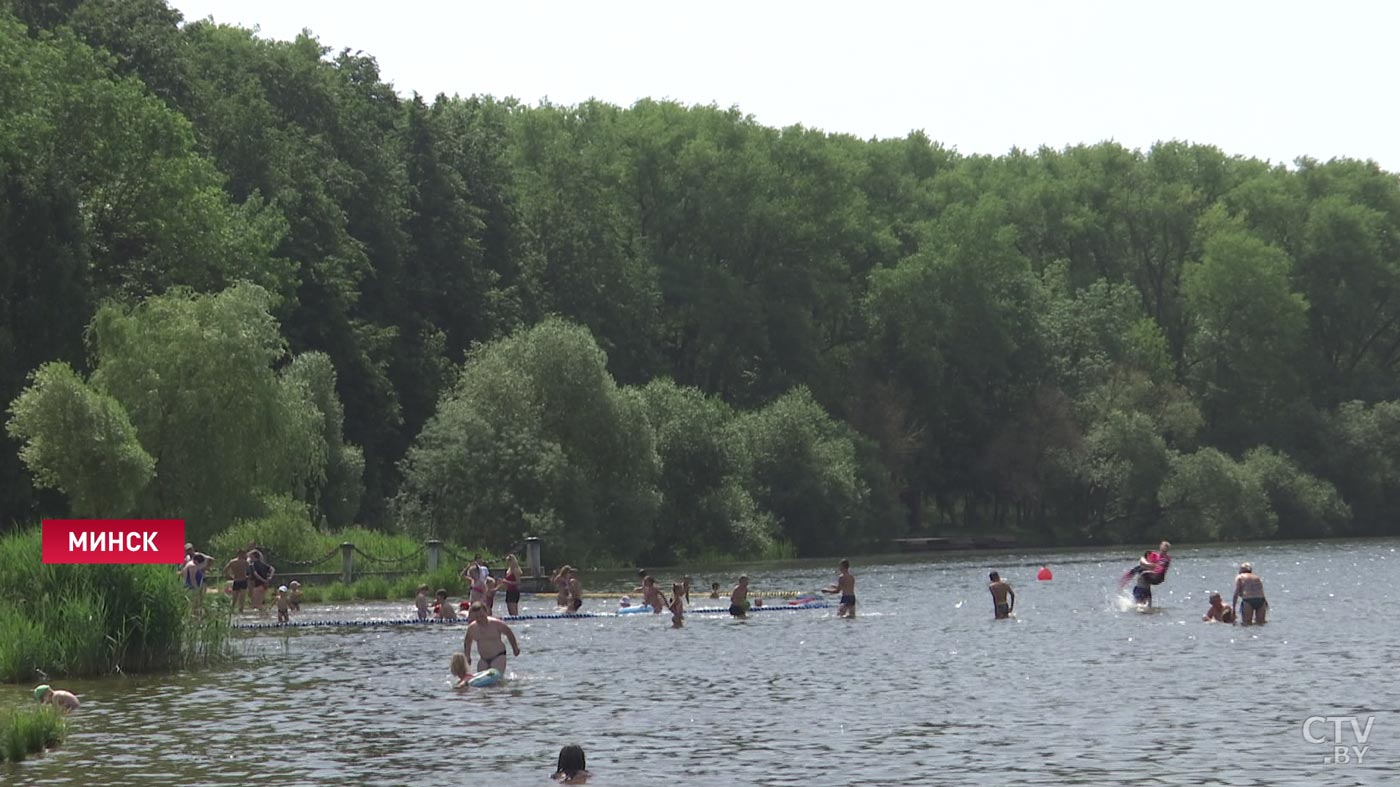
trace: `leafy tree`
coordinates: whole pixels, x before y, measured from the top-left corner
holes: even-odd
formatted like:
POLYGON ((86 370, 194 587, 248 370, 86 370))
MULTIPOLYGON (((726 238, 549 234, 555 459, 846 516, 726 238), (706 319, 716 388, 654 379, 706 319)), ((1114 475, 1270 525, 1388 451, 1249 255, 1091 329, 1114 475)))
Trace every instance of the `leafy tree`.
POLYGON ((155 459, 156 476, 139 498, 138 509, 148 515, 179 516, 196 539, 213 535, 239 518, 260 513, 259 494, 301 494, 305 486, 323 483, 326 461, 322 418, 307 390, 296 378, 275 376, 272 366, 285 358, 285 346, 270 311, 270 296, 255 285, 239 285, 217 295, 170 294, 147 299, 136 307, 107 306, 98 312, 91 330, 96 367, 90 384, 123 405, 146 452, 155 459))
POLYGON ((395 505, 399 518, 412 532, 507 547, 528 534, 545 536, 580 554, 640 556, 652 549, 652 521, 660 501, 656 490, 657 458, 640 399, 619 389, 606 370, 606 358, 585 328, 550 319, 530 329, 480 347, 469 358, 454 389, 443 400, 403 461, 404 485, 395 505))
POLYGON ((746 556, 765 554, 772 546, 777 529, 771 517, 760 512, 742 481, 739 451, 730 438, 728 423, 734 416, 730 408, 718 400, 706 397, 698 389, 681 387, 668 380, 656 380, 638 390, 652 431, 660 465, 659 488, 663 502, 656 516, 655 548, 647 562, 679 561, 707 554, 746 556))
POLYGON ((33 373, 31 386, 11 404, 7 431, 22 444, 19 455, 41 486, 58 489, 68 496, 73 514, 88 518, 120 517, 130 513, 139 494, 154 475, 154 459, 142 448, 127 414, 115 399, 92 390, 68 365, 50 362, 33 373))
POLYGON ((301 387, 320 415, 320 439, 323 445, 317 451, 326 457, 324 476, 312 479, 310 498, 318 520, 323 520, 330 529, 342 529, 353 525, 363 492, 362 479, 364 464, 362 451, 356 446, 344 442, 343 433, 344 412, 336 393, 336 372, 328 356, 315 352, 298 355, 282 374, 285 382, 301 387))
POLYGON ((1259 477, 1221 452, 1211 448, 1204 448, 1192 453, 1172 455, 1170 469, 1158 495, 1164 510, 1164 535, 1175 540, 1209 541, 1224 539, 1264 539, 1275 534, 1279 518, 1270 505, 1269 495, 1259 477))
POLYGON ((782 538, 794 545, 800 554, 826 554, 849 545, 860 536, 868 533, 871 491, 860 465, 854 432, 847 426, 832 419, 805 389, 795 390, 761 409, 742 414, 732 422, 731 433, 742 448, 741 461, 747 484, 759 506, 775 516, 782 538))

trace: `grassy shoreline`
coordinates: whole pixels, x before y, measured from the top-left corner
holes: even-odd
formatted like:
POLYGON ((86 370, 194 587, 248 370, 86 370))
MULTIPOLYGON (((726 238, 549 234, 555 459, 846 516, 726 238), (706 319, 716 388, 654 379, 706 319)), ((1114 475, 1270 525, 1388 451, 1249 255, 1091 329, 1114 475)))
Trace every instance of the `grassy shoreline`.
POLYGON ((39 754, 60 744, 67 735, 67 722, 53 706, 43 706, 0 709, 0 762, 21 762, 31 755, 39 754))

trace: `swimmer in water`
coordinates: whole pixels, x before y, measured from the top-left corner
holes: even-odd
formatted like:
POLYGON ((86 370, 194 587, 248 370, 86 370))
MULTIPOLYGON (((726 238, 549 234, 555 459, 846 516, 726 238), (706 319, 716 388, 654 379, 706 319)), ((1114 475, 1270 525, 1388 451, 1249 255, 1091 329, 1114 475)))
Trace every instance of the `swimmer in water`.
POLYGON ((558 569, 551 577, 551 582, 557 587, 557 606, 562 609, 568 609, 571 603, 571 595, 569 587, 569 574, 571 567, 566 564, 558 569))
POLYGON ((450 671, 459 680, 453 688, 460 689, 469 688, 468 681, 472 676, 468 668, 467 656, 461 652, 457 652, 452 655, 450 662, 450 671))
POLYGON ((1251 563, 1245 562, 1240 567, 1240 571, 1236 578, 1232 606, 1239 605, 1241 625, 1265 624, 1265 617, 1268 604, 1264 594, 1262 579, 1254 574, 1251 563))
POLYGON ((447 599, 449 593, 444 589, 439 589, 436 593, 437 602, 434 608, 435 618, 441 620, 454 620, 458 617, 456 611, 447 599))
POLYGON ((839 562, 839 573, 835 584, 824 589, 823 593, 832 594, 841 593, 837 614, 837 618, 854 618, 856 602, 855 593, 855 577, 850 572, 850 565, 849 560, 844 559, 839 562))
POLYGON ((1223 600, 1220 593, 1212 593, 1209 597, 1210 606, 1203 617, 1203 621, 1209 622, 1213 621, 1222 623, 1231 624, 1235 623, 1235 614, 1233 609, 1223 604, 1223 600))
POLYGON ((729 612, 734 617, 741 618, 745 618, 750 605, 747 597, 749 590, 749 578, 745 575, 740 577, 737 584, 731 594, 729 612))
POLYGON ((998 620, 1010 618, 1014 610, 1015 594, 1009 583, 1002 579, 997 571, 991 571, 989 575, 989 590, 994 602, 994 618, 998 620))
POLYGON ((277 590, 275 602, 277 610, 277 617, 278 623, 286 623, 290 622, 290 611, 291 605, 288 586, 282 585, 277 590))
POLYGON ((556 781, 567 784, 581 784, 586 783, 591 774, 586 769, 586 759, 583 749, 576 745, 569 745, 562 748, 559 754, 555 773, 550 777, 556 781))
POLYGON ((47 684, 37 686, 34 692, 35 700, 42 704, 51 704, 61 712, 65 713, 79 709, 80 703, 75 694, 62 690, 56 690, 47 684))
POLYGON ((569 612, 578 612, 583 603, 583 591, 577 569, 570 567, 568 577, 568 587, 570 599, 569 612))
POLYGON ((654 577, 648 576, 644 579, 642 602, 645 606, 650 606, 654 614, 658 614, 664 609, 668 608, 667 602, 665 596, 659 589, 656 584, 654 577))
POLYGON ((430 616, 430 608, 429 595, 430 589, 428 585, 424 584, 419 586, 415 598, 415 607, 417 611, 418 620, 423 621, 427 620, 430 616))
POLYGON ((720 583, 716 581, 717 582, 712 582, 711 589, 711 593, 709 597, 712 599, 720 599, 720 589, 721 591, 720 583))
POLYGON ((521 593, 521 578, 523 574, 516 555, 512 553, 506 556, 506 569, 501 585, 505 590, 505 597, 508 613, 512 616, 519 615, 519 605, 521 593))
POLYGON ((519 657, 521 652, 514 633, 506 623, 497 618, 489 616, 484 603, 476 602, 471 605, 468 615, 469 624, 463 642, 463 652, 469 662, 473 642, 478 650, 477 672, 481 672, 493 668, 505 673, 507 660, 503 637, 508 640, 514 656, 519 657))
POLYGON ((672 597, 668 607, 669 610, 672 614, 672 628, 680 628, 683 626, 684 608, 684 587, 682 583, 674 583, 672 597))
POLYGON ((223 569, 223 577, 232 581, 232 604, 240 614, 244 611, 245 597, 248 587, 248 576, 249 567, 247 550, 240 550, 235 557, 227 562, 223 569))

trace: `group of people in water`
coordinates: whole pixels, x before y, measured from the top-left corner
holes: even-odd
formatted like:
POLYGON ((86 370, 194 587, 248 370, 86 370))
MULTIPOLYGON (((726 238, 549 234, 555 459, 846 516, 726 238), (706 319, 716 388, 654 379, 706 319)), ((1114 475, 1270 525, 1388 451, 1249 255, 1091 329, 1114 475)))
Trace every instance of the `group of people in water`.
MULTIPOLYGON (((1268 605, 1261 578, 1254 572, 1251 562, 1243 562, 1234 581, 1234 591, 1231 603, 1227 608, 1220 593, 1212 592, 1209 597, 1210 605, 1203 617, 1205 621, 1233 624, 1237 621, 1243 625, 1265 624, 1268 605)), ((1152 608, 1152 588, 1164 582, 1171 564, 1170 543, 1163 540, 1156 550, 1147 550, 1136 564, 1125 573, 1120 582, 1121 587, 1133 582, 1132 593, 1134 602, 1142 609, 1152 608)))

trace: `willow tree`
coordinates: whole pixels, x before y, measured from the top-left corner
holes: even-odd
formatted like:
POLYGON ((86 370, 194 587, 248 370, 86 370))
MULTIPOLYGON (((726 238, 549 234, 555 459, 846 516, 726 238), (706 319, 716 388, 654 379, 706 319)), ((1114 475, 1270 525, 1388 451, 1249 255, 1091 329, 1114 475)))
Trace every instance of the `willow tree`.
POLYGON ((144 449, 155 459, 155 478, 142 494, 137 507, 146 515, 183 518, 194 537, 208 537, 240 517, 258 514, 260 494, 304 494, 307 485, 324 479, 326 461, 322 419, 304 383, 294 377, 277 376, 273 365, 286 360, 285 345, 269 310, 271 297, 256 285, 238 285, 214 296, 178 292, 151 298, 133 307, 107 306, 98 313, 91 330, 96 367, 91 384, 120 402, 129 415, 144 449))

